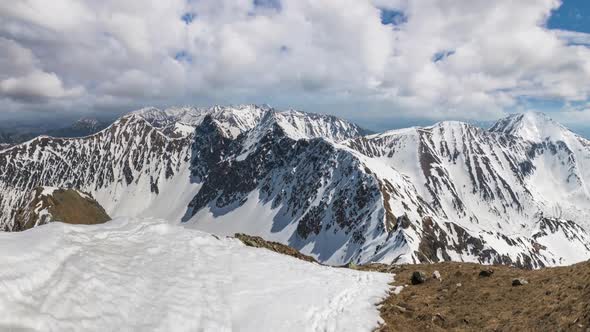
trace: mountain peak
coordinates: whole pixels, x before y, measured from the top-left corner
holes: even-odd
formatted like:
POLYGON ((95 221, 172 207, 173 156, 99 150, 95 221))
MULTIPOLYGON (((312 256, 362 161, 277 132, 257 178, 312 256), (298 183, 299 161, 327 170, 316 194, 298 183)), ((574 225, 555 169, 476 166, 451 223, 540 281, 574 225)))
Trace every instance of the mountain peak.
POLYGON ((425 128, 442 128, 448 130, 460 130, 466 128, 475 128, 475 126, 466 122, 459 121, 453 120, 445 120, 447 121, 442 121, 438 122, 431 126, 425 128))
MULTIPOLYGON (((60 199, 58 188, 72 188, 91 195, 111 216, 142 215, 188 223, 193 227, 226 234, 239 232, 262 236, 293 246, 328 264, 376 262, 432 262, 452 259, 522 266, 530 268, 574 262, 590 257, 589 215, 590 143, 579 141, 576 136, 540 114, 515 115, 502 121, 490 132, 466 123, 447 121, 428 127, 404 129, 378 136, 363 136, 358 126, 333 116, 289 110, 282 111, 251 105, 200 108, 185 106, 162 109, 146 108, 124 117, 97 134, 73 139, 42 137, 0 152, 0 229, 18 230, 47 221, 40 220, 36 202, 31 206, 28 193, 42 185, 42 200, 60 199), (523 134, 532 128, 555 128, 563 133, 563 142, 531 142, 508 134, 523 134), (540 217, 553 219, 540 225, 540 217), (148 119, 163 122, 151 126, 148 119), (19 211, 25 211, 20 220, 16 222, 19 211)), ((65 220, 56 213, 48 207, 53 219, 65 220)), ((70 213, 81 211, 79 203, 70 213)))
POLYGON ((93 130, 97 129, 100 125, 100 121, 95 118, 85 117, 83 117, 76 121, 72 126, 73 128, 80 129, 86 129, 93 130))
POLYGON ((335 142, 339 142, 354 137, 361 136, 365 131, 357 125, 330 115, 309 113, 291 109, 279 111, 266 104, 259 105, 255 104, 228 105, 227 106, 217 105, 207 108, 199 108, 187 106, 183 107, 173 107, 162 110, 154 107, 147 107, 130 113, 131 116, 138 116, 144 119, 154 126, 159 127, 167 127, 174 124, 181 123, 193 126, 199 125, 208 114, 223 130, 226 136, 235 138, 240 134, 260 125, 265 126, 267 122, 273 122, 280 126, 288 136, 297 139, 322 137, 335 142))
POLYGON ((128 116, 136 116, 144 119, 154 126, 164 126, 168 124, 170 120, 168 114, 164 111, 160 109, 153 107, 145 107, 138 110, 129 113, 128 116))
POLYGON ((547 140, 557 141, 564 140, 564 136, 568 135, 570 132, 567 128, 555 121, 544 113, 536 112, 528 112, 524 113, 513 114, 496 122, 490 129, 490 131, 503 133, 523 138, 524 139, 535 142, 539 142, 547 140))

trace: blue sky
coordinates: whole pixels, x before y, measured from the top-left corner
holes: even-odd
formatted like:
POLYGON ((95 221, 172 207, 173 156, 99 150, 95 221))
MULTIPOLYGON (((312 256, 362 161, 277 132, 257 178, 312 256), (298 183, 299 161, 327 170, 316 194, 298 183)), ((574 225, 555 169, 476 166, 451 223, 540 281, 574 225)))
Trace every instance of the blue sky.
POLYGON ((516 1, 512 0, 420 0, 174 0, 150 3, 139 0, 120 1, 62 0, 56 2, 22 0, 0 4, 0 121, 34 120, 89 115, 111 116, 149 105, 161 107, 183 104, 206 106, 214 104, 266 103, 279 108, 291 108, 338 115, 377 130, 413 125, 423 125, 443 120, 457 120, 485 123, 514 112, 539 111, 550 113, 555 119, 581 131, 590 131, 590 1, 568 0, 559 5, 555 0, 516 1))
POLYGON ((548 28, 553 29, 569 30, 587 33, 590 33, 590 1, 586 0, 565 0, 559 8, 552 13, 547 24, 548 28))

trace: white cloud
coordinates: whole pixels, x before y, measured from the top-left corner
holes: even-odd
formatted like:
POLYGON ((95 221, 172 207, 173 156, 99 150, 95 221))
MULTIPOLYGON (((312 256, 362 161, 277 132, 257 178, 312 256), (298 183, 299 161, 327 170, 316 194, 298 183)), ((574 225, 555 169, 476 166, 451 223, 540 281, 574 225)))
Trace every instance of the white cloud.
POLYGON ((32 101, 39 101, 40 99, 51 98, 78 97, 85 91, 82 87, 78 87, 69 89, 64 88, 63 83, 55 73, 48 73, 41 71, 35 70, 24 76, 18 77, 13 77, 0 81, 0 96, 5 96, 12 99, 19 100, 27 102, 32 101))
POLYGON ((31 50, 26 48, 14 41, 0 37, 0 43, 5 46, 0 49, 0 79, 0 97, 4 97, 23 102, 29 102, 33 101, 38 102, 49 98, 80 97, 84 91, 83 87, 79 86, 68 89, 64 87, 61 79, 53 72, 49 73, 38 68, 42 63, 35 57, 31 50))
POLYGON ((104 102, 119 106, 156 101, 171 104, 212 99, 219 102, 252 101, 289 104, 318 110, 329 104, 328 112, 354 115, 355 105, 372 110, 365 115, 377 117, 468 118, 475 119, 494 118, 528 98, 579 101, 587 100, 590 92, 590 52, 587 34, 549 30, 544 27, 546 19, 559 4, 558 0, 496 0, 451 1, 425 0, 281 0, 280 8, 255 6, 253 0, 89 1, 60 0, 56 1, 23 0, 15 4, 0 5, 0 41, 12 55, 4 56, 0 47, 0 75, 2 96, 25 100, 35 95, 47 99, 68 97, 71 105, 79 104, 91 108, 104 102), (403 12, 408 21, 395 27, 381 24, 380 7, 403 12), (190 12, 195 18, 189 25, 180 18, 190 12))
POLYGON ((397 38, 396 55, 385 84, 400 89, 391 99, 402 99, 417 100, 438 111, 430 111, 429 115, 460 116, 477 118, 483 115, 493 116, 517 102, 517 97, 558 98, 573 100, 586 98, 588 89, 589 77, 585 69, 589 61, 590 50, 582 47, 575 49, 565 44, 554 33, 542 27, 551 10, 560 4, 552 0, 540 1, 443 1, 409 1, 405 6, 408 22, 394 32, 397 38), (445 52, 450 55, 435 63, 431 59, 439 52, 445 52))
POLYGON ((93 18, 92 12, 81 2, 74 0, 54 0, 50 1, 40 0, 22 0, 20 1, 6 1, 0 2, 0 14, 7 19, 13 18, 18 19, 35 24, 48 29, 59 31, 65 31, 79 27, 81 25, 89 23, 93 18))
POLYGON ((10 77, 12 75, 18 74, 29 70, 37 65, 38 61, 30 50, 23 47, 15 41, 0 37, 0 43, 3 47, 0 47, 0 69, 0 80, 10 77))
POLYGON ((586 33, 573 31, 563 30, 554 30, 553 33, 555 33, 558 38, 568 43, 569 44, 590 46, 590 33, 586 33))

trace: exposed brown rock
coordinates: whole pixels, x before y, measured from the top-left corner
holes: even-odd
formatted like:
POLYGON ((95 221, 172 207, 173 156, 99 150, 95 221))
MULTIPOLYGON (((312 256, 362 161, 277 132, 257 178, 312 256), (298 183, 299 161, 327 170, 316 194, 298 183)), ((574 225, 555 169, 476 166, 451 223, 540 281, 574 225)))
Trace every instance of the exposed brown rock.
POLYGON ((44 224, 51 222, 58 221, 70 224, 85 224, 87 225, 103 223, 111 219, 105 211, 90 195, 71 189, 55 189, 51 195, 42 195, 43 188, 39 187, 34 189, 31 195, 31 200, 27 206, 18 212, 16 219, 19 230, 26 230, 44 224))
POLYGON ((267 241, 260 237, 238 233, 234 236, 245 244, 245 245, 258 248, 264 248, 276 252, 294 257, 305 261, 317 263, 317 262, 313 257, 305 255, 301 253, 295 249, 283 244, 277 242, 267 241))

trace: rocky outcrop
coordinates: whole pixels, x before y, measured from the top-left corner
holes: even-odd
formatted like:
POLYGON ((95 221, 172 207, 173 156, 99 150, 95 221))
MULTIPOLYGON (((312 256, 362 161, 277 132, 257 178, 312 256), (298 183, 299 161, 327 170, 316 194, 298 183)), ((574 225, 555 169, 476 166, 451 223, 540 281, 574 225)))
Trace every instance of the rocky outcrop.
POLYGON ((246 245, 252 247, 259 248, 263 248, 282 254, 294 257, 308 262, 317 263, 317 260, 310 256, 304 255, 295 249, 285 245, 277 242, 267 241, 260 237, 243 234, 237 233, 239 234, 235 234, 235 238, 236 238, 246 245))
POLYGON ((65 189, 49 187, 38 187, 33 190, 30 195, 30 202, 23 208, 18 211, 16 218, 16 230, 24 230, 48 223, 57 221, 72 224, 83 224, 90 225, 103 223, 111 219, 102 207, 88 194, 72 189, 65 189))

